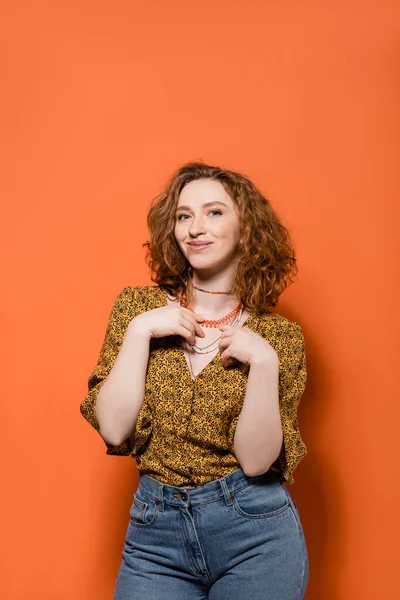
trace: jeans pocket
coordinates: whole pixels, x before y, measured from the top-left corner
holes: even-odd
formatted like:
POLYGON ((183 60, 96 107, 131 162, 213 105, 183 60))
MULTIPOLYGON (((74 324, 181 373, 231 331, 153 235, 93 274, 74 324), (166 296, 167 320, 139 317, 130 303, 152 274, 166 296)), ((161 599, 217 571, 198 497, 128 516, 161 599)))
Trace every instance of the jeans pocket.
POLYGON ((233 495, 234 500, 233 505, 238 514, 246 518, 251 519, 267 518, 280 515, 286 511, 289 507, 288 499, 279 482, 269 482, 261 479, 235 492, 233 495))
POLYGON ((143 494, 139 487, 134 495, 132 504, 130 510, 130 524, 136 527, 150 527, 156 522, 159 511, 158 506, 153 498, 143 494))

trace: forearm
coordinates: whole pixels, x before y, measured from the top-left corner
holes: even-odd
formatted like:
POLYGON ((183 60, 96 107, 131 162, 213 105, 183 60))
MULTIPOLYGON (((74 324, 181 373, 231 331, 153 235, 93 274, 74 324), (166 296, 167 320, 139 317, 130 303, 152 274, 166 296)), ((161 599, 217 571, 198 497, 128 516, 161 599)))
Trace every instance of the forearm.
POLYGON ((279 455, 283 440, 283 435, 279 407, 279 363, 268 359, 262 359, 252 364, 250 368, 244 402, 237 424, 234 437, 234 446, 235 454, 245 474, 249 476, 260 474, 268 470, 271 465, 279 455))
POLYGON ((112 369, 99 391, 96 402, 96 418, 99 425, 99 432, 105 441, 114 445, 119 445, 134 431, 139 413, 144 399, 146 375, 149 355, 149 335, 140 330, 134 318, 128 327, 122 344, 112 369))

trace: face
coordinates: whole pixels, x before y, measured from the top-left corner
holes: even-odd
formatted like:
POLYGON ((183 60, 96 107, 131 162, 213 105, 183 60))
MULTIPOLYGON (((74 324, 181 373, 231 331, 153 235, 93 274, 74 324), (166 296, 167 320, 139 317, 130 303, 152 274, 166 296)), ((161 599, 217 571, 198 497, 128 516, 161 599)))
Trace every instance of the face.
POLYGON ((175 219, 175 237, 183 253, 194 269, 212 273, 221 271, 235 260, 237 247, 240 237, 240 222, 238 210, 234 202, 219 181, 207 179, 200 179, 189 182, 182 190, 179 197, 175 219), (197 245, 202 242, 205 245, 197 245))

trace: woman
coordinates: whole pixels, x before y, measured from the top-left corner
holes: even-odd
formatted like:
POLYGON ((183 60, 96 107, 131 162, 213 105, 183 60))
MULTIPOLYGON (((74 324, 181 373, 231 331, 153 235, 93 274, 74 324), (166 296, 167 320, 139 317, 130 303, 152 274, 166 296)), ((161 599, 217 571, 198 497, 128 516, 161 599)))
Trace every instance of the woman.
POLYGON ((130 518, 113 600, 243 599, 302 600, 308 583, 309 571, 307 547, 297 507, 283 482, 294 483, 293 472, 307 451, 297 425, 297 407, 306 382, 306 359, 302 326, 271 311, 297 267, 289 234, 262 193, 242 174, 192 161, 177 170, 162 193, 154 199, 148 216, 149 236, 147 257, 155 286, 125 287, 118 295, 112 309, 99 359, 88 383, 89 390, 80 411, 105 441, 108 454, 135 456, 140 478, 130 509, 130 518))

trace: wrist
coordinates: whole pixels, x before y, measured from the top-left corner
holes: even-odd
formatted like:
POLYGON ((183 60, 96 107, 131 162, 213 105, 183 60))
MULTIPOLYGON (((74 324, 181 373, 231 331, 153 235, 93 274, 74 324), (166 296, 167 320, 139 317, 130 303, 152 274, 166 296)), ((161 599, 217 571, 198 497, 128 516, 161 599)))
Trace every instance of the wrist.
POLYGON ((277 354, 269 352, 267 353, 263 353, 256 356, 250 359, 250 368, 256 369, 271 368, 275 367, 275 368, 279 369, 279 360, 277 354))
POLYGON ((140 319, 141 315, 138 315, 131 320, 128 326, 129 335, 133 335, 136 337, 140 337, 149 341, 152 336, 145 322, 140 319))

